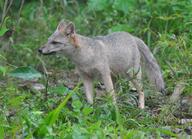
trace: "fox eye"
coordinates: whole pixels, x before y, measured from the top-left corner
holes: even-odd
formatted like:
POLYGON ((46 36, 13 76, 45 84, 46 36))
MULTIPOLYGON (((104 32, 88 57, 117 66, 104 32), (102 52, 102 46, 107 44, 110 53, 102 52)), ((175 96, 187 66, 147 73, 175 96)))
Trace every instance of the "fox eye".
POLYGON ((53 44, 60 44, 62 43, 55 41, 50 42, 53 44))
POLYGON ((66 33, 66 36, 69 36, 70 34, 71 33, 66 33))

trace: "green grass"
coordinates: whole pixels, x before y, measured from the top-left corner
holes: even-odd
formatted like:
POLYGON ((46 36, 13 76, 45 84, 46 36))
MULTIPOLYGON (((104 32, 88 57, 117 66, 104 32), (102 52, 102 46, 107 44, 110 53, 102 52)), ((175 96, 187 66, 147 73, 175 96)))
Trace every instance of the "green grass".
MULTIPOLYGON (((185 82, 185 88, 181 97, 187 97, 192 96, 192 54, 192 2, 188 0, 173 0, 169 1, 163 0, 156 1, 140 0, 88 0, 88 2, 84 2, 76 0, 66 1, 59 0, 55 1, 50 0, 44 1, 31 0, 24 3, 20 15, 18 13, 20 6, 20 0, 13 2, 6 16, 6 22, 1 22, 0 36, 8 27, 16 30, 11 37, 3 40, 0 44, 0 138, 49 138, 82 139, 97 138, 95 139, 115 138, 134 139, 170 137, 175 138, 186 138, 187 134, 184 132, 178 135, 172 132, 176 127, 183 131, 191 124, 179 125, 178 122, 181 118, 192 118, 191 111, 191 107, 187 109, 182 109, 181 103, 169 104, 169 97, 172 93, 177 82, 185 82), (149 46, 161 66, 165 80, 168 96, 163 96, 148 87, 148 82, 144 81, 145 92, 146 96, 146 107, 144 111, 137 108, 137 93, 132 91, 124 79, 118 78, 115 84, 118 97, 117 104, 118 105, 114 106, 109 96, 97 97, 93 105, 87 104, 83 91, 83 87, 76 80, 73 73, 74 65, 67 59, 60 55, 44 56, 40 56, 37 51, 40 46, 46 42, 48 37, 55 29, 58 23, 62 19, 67 19, 73 21, 76 26, 77 33, 88 36, 102 35, 116 31, 127 31, 143 39, 149 46), (37 82, 48 86, 46 90, 38 91, 31 87, 33 83, 8 76, 14 70, 18 67, 32 67, 44 75, 37 82), (72 82, 76 85, 75 89, 70 90, 63 85, 67 82, 72 82), (44 76, 45 69, 52 73, 48 77, 44 76)), ((4 1, 0 5, 0 10, 3 11, 4 1)))

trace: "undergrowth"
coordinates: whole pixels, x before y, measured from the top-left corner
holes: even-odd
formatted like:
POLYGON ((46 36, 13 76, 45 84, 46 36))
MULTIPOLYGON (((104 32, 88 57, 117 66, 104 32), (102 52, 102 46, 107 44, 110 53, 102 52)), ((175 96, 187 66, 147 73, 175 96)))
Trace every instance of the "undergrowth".
POLYGON ((180 101, 173 104, 169 104, 169 95, 171 95, 177 82, 185 82, 185 87, 181 97, 191 97, 192 87, 192 4, 191 0, 160 0, 156 1, 142 0, 83 0, 85 1, 71 0, 67 1, 63 0, 39 0, 41 1, 33 0, 23 2, 22 0, 9 1, 8 5, 5 7, 7 0, 0 1, 1 19, 0 46, 0 138, 61 138, 86 139, 90 138, 101 139, 110 138, 141 139, 169 137, 176 138, 186 138, 188 135, 183 131, 191 124, 179 125, 178 122, 181 118, 191 118, 192 109, 180 110, 180 101), (109 96, 105 95, 101 97, 97 97, 93 105, 87 104, 83 91, 81 83, 78 84, 79 80, 75 80, 70 76, 64 76, 64 74, 73 72, 74 66, 71 62, 60 54, 47 56, 40 56, 36 50, 46 42, 48 37, 55 29, 58 23, 62 19, 72 20, 76 27, 77 33, 87 36, 105 35, 111 32, 120 31, 126 31, 143 39, 152 51, 161 67, 166 84, 166 96, 157 93, 148 86, 148 82, 144 81, 144 85, 146 98, 146 107, 144 111, 137 108, 137 93, 133 91, 129 85, 129 82, 121 78, 116 80, 116 90, 118 98, 117 105, 114 106, 109 96), (27 81, 13 78, 9 76, 10 72, 18 67, 32 67, 42 73, 42 78, 37 81, 27 81), (33 89, 33 82, 37 82, 42 84, 47 88, 40 91, 33 89), (73 82, 77 87, 67 88, 64 82, 73 82), (173 132, 175 128, 182 129, 182 133, 178 135, 173 132), (3 34, 9 30, 13 33, 7 37, 3 34), (45 69, 49 72, 49 77, 45 76, 45 69))

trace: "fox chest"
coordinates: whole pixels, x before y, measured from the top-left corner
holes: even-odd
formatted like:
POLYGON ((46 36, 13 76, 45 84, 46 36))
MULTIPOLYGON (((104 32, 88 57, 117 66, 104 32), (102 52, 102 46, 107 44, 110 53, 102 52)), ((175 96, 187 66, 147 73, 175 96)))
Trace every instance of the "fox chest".
POLYGON ((101 51, 97 52, 96 52, 91 49, 90 51, 85 51, 80 53, 82 54, 78 56, 78 58, 76 57, 75 61, 74 61, 77 68, 82 72, 88 75, 92 76, 99 75, 100 71, 105 69, 105 68, 108 64, 107 56, 100 52, 101 51))
POLYGON ((92 77, 97 76, 101 75, 100 74, 99 70, 97 66, 93 64, 89 65, 83 65, 85 64, 81 65, 77 65, 77 68, 80 72, 81 73, 88 75, 92 77))

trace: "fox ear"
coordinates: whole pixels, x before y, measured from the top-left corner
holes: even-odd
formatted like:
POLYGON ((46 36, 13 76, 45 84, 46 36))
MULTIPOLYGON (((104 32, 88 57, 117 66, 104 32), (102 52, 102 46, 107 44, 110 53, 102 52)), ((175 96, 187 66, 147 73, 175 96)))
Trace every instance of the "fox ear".
POLYGON ((71 22, 66 26, 65 31, 67 34, 71 35, 75 33, 75 27, 73 23, 71 22))
POLYGON ((73 23, 71 21, 66 27, 65 31, 69 36, 70 34, 70 40, 73 45, 77 48, 79 47, 79 44, 78 39, 75 33, 75 27, 73 23))
POLYGON ((57 30, 61 32, 64 32, 66 23, 63 21, 61 21, 57 27, 57 30))

